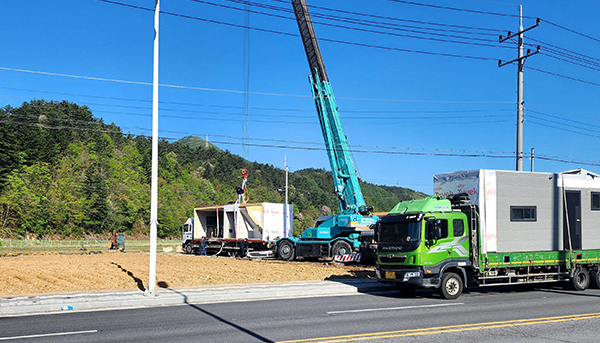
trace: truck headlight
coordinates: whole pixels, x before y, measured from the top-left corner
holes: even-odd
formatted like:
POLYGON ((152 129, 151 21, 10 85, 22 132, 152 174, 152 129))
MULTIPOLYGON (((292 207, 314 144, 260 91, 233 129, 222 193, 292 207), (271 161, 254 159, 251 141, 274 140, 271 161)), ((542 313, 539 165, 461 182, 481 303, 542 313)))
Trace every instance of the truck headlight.
POLYGON ((420 277, 421 274, 420 271, 416 271, 418 272, 406 272, 404 275, 403 280, 404 282, 409 280, 411 278, 416 277, 420 277))

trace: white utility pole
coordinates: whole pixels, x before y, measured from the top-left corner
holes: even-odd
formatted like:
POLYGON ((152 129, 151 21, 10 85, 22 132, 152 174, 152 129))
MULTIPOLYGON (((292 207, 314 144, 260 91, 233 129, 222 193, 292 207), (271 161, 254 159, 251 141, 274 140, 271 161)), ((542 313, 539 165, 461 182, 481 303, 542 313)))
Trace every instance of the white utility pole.
POLYGON ((518 46, 518 58, 509 62, 502 63, 501 59, 498 63, 499 67, 512 63, 516 61, 518 65, 517 84, 517 128, 516 151, 516 171, 522 171, 523 157, 523 103, 524 105, 523 96, 523 71, 525 59, 540 52, 540 47, 538 46, 536 52, 531 53, 528 48, 527 55, 523 55, 524 48, 523 33, 536 27, 539 26, 540 20, 538 17, 535 25, 524 30, 523 28, 522 7, 520 4, 519 8, 520 16, 519 14, 520 22, 519 31, 513 34, 509 31, 506 38, 501 36, 500 35, 499 42, 505 41, 513 37, 518 36, 518 41, 516 42, 518 46))
POLYGON ((153 115, 152 126, 152 159, 151 182, 151 206, 150 229, 150 246, 149 273, 148 288, 145 294, 155 296, 156 294, 156 265, 157 243, 157 223, 158 177, 158 69, 159 35, 159 22, 160 0, 155 0, 154 35, 154 52, 153 75, 153 92, 152 111, 153 115))

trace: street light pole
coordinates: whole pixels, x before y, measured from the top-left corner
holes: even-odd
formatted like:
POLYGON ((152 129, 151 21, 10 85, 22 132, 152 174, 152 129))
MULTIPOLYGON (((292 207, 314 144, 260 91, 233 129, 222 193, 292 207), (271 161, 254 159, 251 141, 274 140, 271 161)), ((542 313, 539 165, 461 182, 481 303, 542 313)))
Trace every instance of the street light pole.
POLYGON ((158 70, 159 24, 160 0, 155 0, 154 35, 154 52, 153 75, 153 90, 152 111, 153 115, 152 126, 152 156, 151 179, 151 205, 150 228, 150 245, 149 272, 148 287, 146 293, 147 295, 156 296, 156 271, 157 237, 157 221, 158 181, 158 70))

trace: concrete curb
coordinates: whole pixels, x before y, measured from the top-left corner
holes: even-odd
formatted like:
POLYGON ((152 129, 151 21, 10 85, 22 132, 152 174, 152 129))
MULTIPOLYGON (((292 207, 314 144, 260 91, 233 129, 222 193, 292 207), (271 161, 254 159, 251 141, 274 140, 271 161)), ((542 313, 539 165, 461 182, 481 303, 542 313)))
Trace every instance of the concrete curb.
POLYGON ((82 311, 89 310, 113 309, 175 305, 247 301, 289 298, 348 295, 359 293, 390 291, 394 288, 371 279, 359 279, 357 280, 317 281, 242 285, 224 285, 182 289, 158 288, 156 296, 146 296, 140 291, 99 292, 93 293, 78 293, 46 295, 0 297, 0 317, 26 314, 82 311), (61 311, 62 308, 71 306, 73 310, 61 311))

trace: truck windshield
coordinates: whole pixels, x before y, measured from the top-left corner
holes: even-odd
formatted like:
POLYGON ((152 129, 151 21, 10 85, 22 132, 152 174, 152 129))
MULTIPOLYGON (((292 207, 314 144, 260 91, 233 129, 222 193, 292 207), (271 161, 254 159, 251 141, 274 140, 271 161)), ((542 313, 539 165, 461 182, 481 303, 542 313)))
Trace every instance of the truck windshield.
POLYGON ((379 238, 379 242, 412 242, 420 240, 421 232, 421 221, 417 222, 393 222, 381 223, 379 238))

